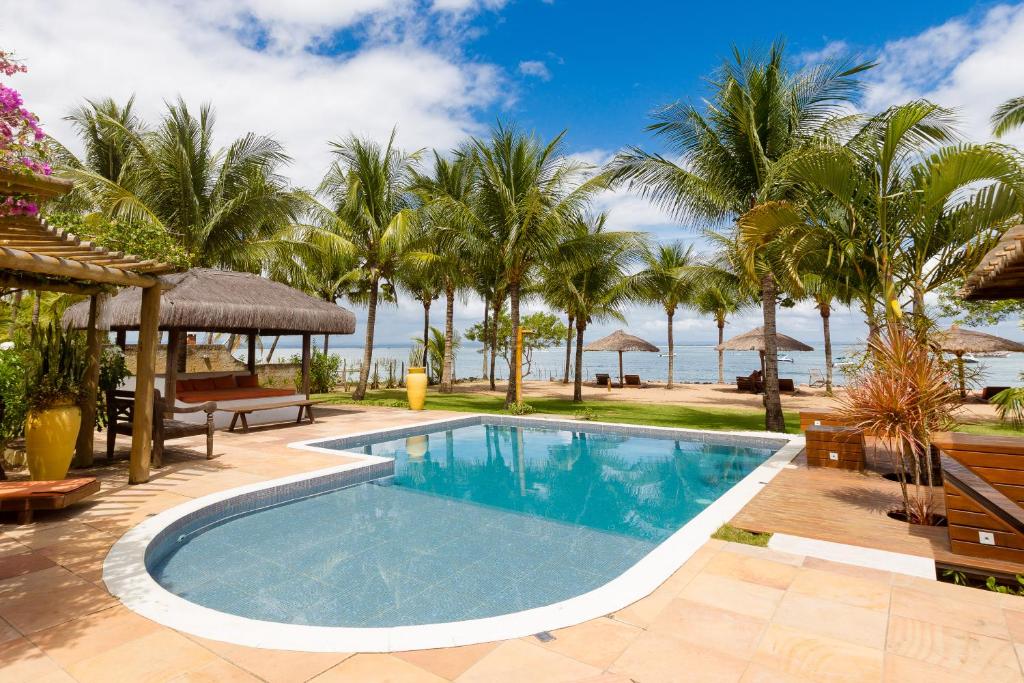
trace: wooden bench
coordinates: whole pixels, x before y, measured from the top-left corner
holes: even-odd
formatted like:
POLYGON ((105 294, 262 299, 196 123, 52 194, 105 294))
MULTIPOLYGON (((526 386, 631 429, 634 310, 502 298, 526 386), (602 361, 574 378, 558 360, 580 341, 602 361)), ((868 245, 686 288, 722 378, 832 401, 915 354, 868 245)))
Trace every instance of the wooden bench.
POLYGON ((54 481, 7 481, 0 484, 0 511, 12 511, 17 513, 17 524, 30 524, 35 510, 57 510, 68 506, 98 492, 100 488, 99 480, 92 477, 54 481))
POLYGON ((321 400, 315 400, 303 398, 294 400, 268 403, 253 404, 221 408, 217 409, 224 412, 232 412, 233 416, 229 428, 230 433, 235 430, 236 425, 240 420, 242 427, 242 433, 248 433, 249 428, 246 416, 256 411, 270 410, 293 407, 298 407, 298 414, 295 422, 298 424, 302 422, 304 414, 312 425, 315 421, 312 406, 325 402, 321 400))
MULTIPOLYGON (((206 459, 213 459, 213 414, 216 409, 216 403, 209 402, 187 407, 167 406, 159 390, 154 390, 152 464, 157 467, 161 466, 165 441, 203 434, 206 434, 206 459), (166 413, 175 414, 194 413, 202 411, 206 413, 206 422, 195 423, 176 420, 164 417, 166 413)), ((112 461, 117 433, 131 436, 133 428, 134 391, 116 390, 107 394, 107 459, 112 461)))

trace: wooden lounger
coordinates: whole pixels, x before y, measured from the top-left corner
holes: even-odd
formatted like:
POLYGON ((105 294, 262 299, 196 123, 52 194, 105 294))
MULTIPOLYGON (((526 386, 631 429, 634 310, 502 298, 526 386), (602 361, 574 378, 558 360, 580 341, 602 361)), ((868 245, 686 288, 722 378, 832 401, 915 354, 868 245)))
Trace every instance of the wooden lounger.
POLYGON ((302 422, 304 413, 310 424, 315 422, 312 407, 325 401, 302 398, 295 400, 218 408, 221 411, 234 413, 228 430, 233 432, 240 419, 243 433, 247 433, 249 429, 246 416, 257 411, 294 407, 298 407, 297 424, 302 422))
POLYGON ((642 385, 639 375, 633 374, 625 374, 624 377, 625 386, 641 387, 642 385))
POLYGON ((611 385, 610 375, 603 373, 597 373, 595 376, 596 385, 600 387, 609 386, 611 385))
POLYGON ((32 521, 33 512, 37 510, 57 510, 68 506, 98 492, 100 488, 99 481, 92 477, 52 481, 13 481, 0 482, 0 511, 17 511, 17 523, 26 524, 32 521))

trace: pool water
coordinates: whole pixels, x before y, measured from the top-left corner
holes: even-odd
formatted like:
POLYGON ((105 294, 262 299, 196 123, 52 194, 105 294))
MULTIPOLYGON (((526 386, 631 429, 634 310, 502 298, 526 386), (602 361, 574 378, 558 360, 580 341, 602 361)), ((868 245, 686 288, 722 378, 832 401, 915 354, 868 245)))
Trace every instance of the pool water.
POLYGON ((378 442, 347 450, 395 458, 395 476, 314 495, 222 520, 172 546, 152 560, 149 572, 166 589, 200 605, 253 619, 320 626, 378 627, 449 622, 500 615, 555 603, 590 591, 619 576, 772 455, 774 449, 628 435, 484 424, 378 442))

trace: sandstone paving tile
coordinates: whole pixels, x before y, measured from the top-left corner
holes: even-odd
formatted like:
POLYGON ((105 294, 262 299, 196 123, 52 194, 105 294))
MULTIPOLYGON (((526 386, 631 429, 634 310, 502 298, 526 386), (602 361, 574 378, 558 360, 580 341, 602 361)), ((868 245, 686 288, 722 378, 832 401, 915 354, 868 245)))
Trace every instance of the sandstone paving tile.
POLYGON ((518 639, 501 644, 455 679, 461 683, 495 683, 529 681, 545 681, 545 683, 565 683, 600 674, 601 669, 518 639))
POLYGON ((1024 612, 1020 612, 1008 609, 1003 611, 1003 615, 1007 625, 1009 635, 1014 642, 1020 644, 1024 644, 1024 612))
POLYGON ((23 553, 14 553, 0 556, 0 580, 6 579, 55 566, 54 561, 37 552, 28 551, 23 553))
POLYGON ((192 636, 186 636, 218 656, 270 683, 299 683, 310 679, 336 665, 351 656, 351 653, 313 653, 259 648, 255 648, 192 636))
POLYGON ((0 598, 13 598, 25 595, 44 595, 55 590, 71 587, 86 587, 88 583, 65 568, 57 565, 33 572, 17 575, 0 581, 0 598))
POLYGON ((72 677, 62 670, 59 665, 48 657, 39 649, 26 639, 20 638, 0 644, 0 683, 24 683, 31 681, 47 680, 52 681, 74 681, 72 677))
POLYGON ((767 624, 765 620, 681 598, 673 601, 649 627, 648 632, 664 635, 720 651, 733 656, 747 658, 752 656, 767 624))
POLYGON ((59 589, 40 594, 31 594, 16 596, 5 596, 0 599, 0 616, 23 634, 27 634, 54 626, 110 607, 118 602, 105 590, 83 581, 84 585, 59 589))
POLYGON ((446 680, 397 657, 387 654, 358 654, 348 658, 311 680, 317 683, 362 683, 370 681, 384 683, 440 683, 446 680))
POLYGON ((681 598, 761 619, 770 619, 785 592, 777 588, 712 574, 703 573, 694 578, 678 596, 681 598))
POLYGON ((137 683, 147 683, 167 680, 202 668, 217 660, 216 655, 196 643, 169 629, 163 629, 115 647, 109 648, 64 667, 74 678, 82 683, 114 683, 118 681, 137 683))
POLYGON ((606 618, 601 618, 552 632, 553 640, 542 642, 532 636, 523 640, 601 669, 607 668, 643 631, 638 627, 606 618))
POLYGON ((887 652, 928 663, 940 667, 956 671, 963 675, 980 676, 979 680, 1020 680, 1021 672, 1013 645, 1007 640, 985 636, 962 629, 950 627, 897 615, 890 617, 889 633, 887 639, 887 652))
POLYGON ((649 626, 674 599, 672 591, 659 589, 647 596, 608 616, 617 621, 643 628, 649 626))
POLYGON ((1015 596, 964 586, 960 586, 952 583, 901 574, 894 574, 891 582, 894 587, 910 588, 930 595, 932 600, 952 600, 980 605, 984 607, 991 606, 1007 609, 1016 609, 1024 612, 1024 601, 1020 600, 1015 596))
POLYGON ((962 683, 969 679, 964 672, 938 666, 916 659, 888 652, 885 657, 885 665, 883 673, 883 682, 888 683, 962 683))
POLYGON ((752 556, 738 554, 726 551, 717 554, 704 566, 704 572, 768 586, 786 590, 800 570, 794 566, 752 556))
POLYGON ((3 532, 0 532, 0 557, 4 557, 8 555, 22 554, 31 550, 28 546, 23 544, 15 538, 10 536, 3 532))
POLYGON ((884 611, 889 609, 891 586, 886 582, 850 576, 838 577, 833 573, 816 569, 802 569, 791 583, 789 590, 813 597, 832 600, 853 606, 884 611))
POLYGON ((802 563, 803 568, 820 570, 837 574, 876 581, 884 583, 892 583, 894 574, 890 572, 875 568, 865 567, 812 557, 805 557, 802 563))
POLYGON ((124 606, 118 605, 30 634, 29 639, 51 658, 65 667, 110 648, 116 647, 164 629, 162 626, 133 612, 124 606))
POLYGON ((963 601, 946 597, 938 601, 933 594, 912 588, 894 587, 892 593, 892 614, 1002 639, 1009 639, 1009 631, 1003 610, 993 605, 986 605, 963 601))
POLYGON ((721 547, 722 552, 727 552, 735 554, 744 555, 791 566, 799 567, 804 564, 805 556, 780 551, 770 548, 739 543, 729 542, 725 542, 721 547))
POLYGON ((739 681, 748 665, 748 660, 659 633, 648 632, 641 635, 610 667, 610 672, 621 674, 638 683, 669 683, 699 681, 739 681))
POLYGON ((817 683, 811 679, 784 672, 756 662, 752 662, 745 671, 741 679, 741 683, 817 683))
POLYGON ((246 683, 253 682, 258 683, 261 679, 224 660, 216 660, 193 670, 181 674, 170 679, 171 683, 246 683))
POLYGON ((772 623, 766 630, 752 662, 786 673, 816 681, 877 681, 881 678, 883 663, 883 650, 865 647, 805 630, 772 623))
POLYGON ((846 604, 793 592, 789 592, 782 600, 773 617, 773 623, 809 631, 855 644, 881 649, 885 645, 888 621, 886 612, 846 604))
POLYGON ((494 642, 455 647, 427 650, 421 650, 392 653, 397 657, 436 675, 446 679, 454 679, 496 648, 500 643, 494 642))

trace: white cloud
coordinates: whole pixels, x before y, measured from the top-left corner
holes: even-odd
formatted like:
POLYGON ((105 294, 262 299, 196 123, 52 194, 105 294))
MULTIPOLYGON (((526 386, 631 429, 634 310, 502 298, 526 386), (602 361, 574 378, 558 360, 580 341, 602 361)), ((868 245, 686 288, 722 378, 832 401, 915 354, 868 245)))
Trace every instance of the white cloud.
POLYGON ((850 48, 849 44, 843 40, 833 40, 828 42, 820 50, 809 51, 798 54, 796 58, 799 63, 810 65, 833 59, 841 58, 849 52, 850 48))
POLYGON ((545 62, 537 60, 529 60, 519 62, 519 70, 521 74, 528 76, 539 78, 542 80, 547 81, 551 79, 551 74, 545 62))
MULTIPOLYGON (((989 118, 997 106, 1008 98, 1024 94, 1024 71, 1019 67, 1024 61, 1024 5, 999 5, 977 15, 955 18, 916 35, 886 44, 879 55, 880 64, 870 76, 871 84, 864 103, 868 110, 873 111, 914 98, 922 97, 957 110, 966 137, 977 142, 990 139, 989 118)), ((1024 143, 1024 134, 1018 133, 1005 140, 1012 143, 1024 143)))
POLYGON ((410 148, 452 146, 468 133, 481 131, 475 112, 504 98, 501 69, 486 63, 459 59, 457 46, 426 45, 413 27, 395 39, 366 40, 359 48, 337 56, 322 56, 295 46, 316 47, 316 41, 341 29, 351 29, 371 15, 380 19, 400 16, 414 4, 406 0, 361 0, 355 3, 307 2, 289 5, 287 37, 281 32, 281 6, 268 0, 248 0, 243 6, 221 0, 201 5, 157 2, 57 0, 45 6, 26 5, 19 10, 19 21, 4 25, 4 46, 26 61, 31 70, 14 81, 50 133, 75 149, 75 140, 62 116, 84 98, 111 96, 122 101, 135 92, 140 113, 153 122, 161 113, 164 101, 182 95, 193 107, 210 100, 218 114, 217 134, 221 143, 249 131, 275 135, 295 160, 288 174, 304 186, 315 184, 328 163, 327 141, 354 132, 383 138, 397 124, 400 144, 410 148), (267 32, 265 49, 252 49, 254 34, 267 32))

